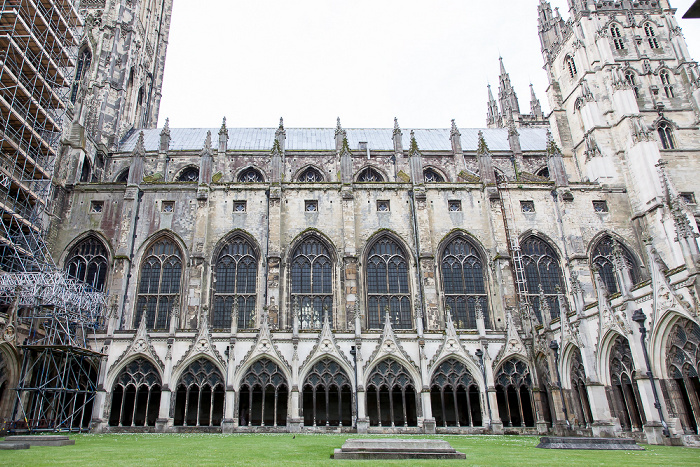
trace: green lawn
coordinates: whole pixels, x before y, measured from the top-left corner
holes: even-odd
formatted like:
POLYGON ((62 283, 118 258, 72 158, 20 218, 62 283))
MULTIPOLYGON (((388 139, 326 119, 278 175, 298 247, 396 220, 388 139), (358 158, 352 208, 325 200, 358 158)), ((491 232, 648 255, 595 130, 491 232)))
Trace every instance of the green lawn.
MULTIPOLYGON (((334 448, 339 448, 346 439, 358 435, 296 435, 295 439, 291 434, 269 435, 145 434, 96 435, 71 435, 76 441, 76 446, 54 447, 35 447, 22 451, 0 451, 0 465, 7 466, 25 465, 29 466, 50 465, 97 465, 101 466, 126 465, 150 466, 163 465, 330 465, 358 463, 358 461, 336 461, 329 459, 334 448)), ((646 451, 570 451, 535 449, 539 438, 520 436, 433 436, 448 441, 458 450, 466 453, 467 461, 362 461, 368 465, 498 465, 525 467, 530 465, 568 467, 572 465, 663 466, 700 465, 700 450, 680 447, 644 446, 646 451)))

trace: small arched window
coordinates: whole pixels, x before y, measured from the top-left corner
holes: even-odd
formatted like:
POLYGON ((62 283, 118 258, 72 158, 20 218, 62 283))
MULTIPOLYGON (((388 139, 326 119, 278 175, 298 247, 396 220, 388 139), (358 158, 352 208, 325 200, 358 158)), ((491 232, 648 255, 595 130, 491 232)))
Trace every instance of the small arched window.
POLYGON ((118 176, 115 181, 115 183, 127 183, 128 181, 129 174, 129 170, 128 168, 124 170, 123 170, 118 176))
POLYGON ((662 70, 659 75, 665 94, 667 98, 671 98, 675 97, 674 91, 671 82, 671 77, 670 73, 666 70, 662 70))
POLYGON ((384 180, 381 174, 376 170, 372 168, 364 168, 360 173, 357 179, 358 182, 363 183, 379 182, 383 182, 384 180))
POLYGON ((216 278, 214 285, 214 303, 212 313, 212 327, 216 329, 230 329, 231 323, 231 315, 234 309, 234 304, 237 300, 237 329, 249 329, 255 327, 254 314, 256 298, 257 266, 258 262, 256 253, 251 244, 245 239, 237 236, 224 246, 218 256, 215 267, 216 278))
POLYGON ((577 70, 575 62, 573 58, 569 55, 567 55, 565 59, 565 67, 568 71, 570 75, 571 78, 574 78, 577 74, 577 70))
POLYGON ((181 172, 178 176, 176 182, 199 182, 199 169, 195 167, 188 167, 181 172))
POLYGON ((650 23, 646 23, 644 27, 645 34, 647 38, 650 48, 655 49, 660 48, 659 42, 655 35, 655 32, 653 27, 650 23))
POLYGON ((483 261, 473 244, 463 237, 457 237, 448 244, 442 255, 441 267, 445 301, 456 327, 466 329, 477 329, 477 316, 480 309, 488 328, 488 304, 485 283, 483 261))
POLYGON ((671 126, 666 122, 661 122, 657 125, 657 129, 662 145, 663 149, 675 149, 676 145, 671 126))
POLYGON ((332 268, 332 261, 328 250, 318 238, 310 237, 302 242, 293 252, 291 266, 291 296, 293 311, 298 314, 299 321, 302 329, 321 329, 323 316, 327 313, 330 321, 332 319, 333 301, 332 268))
POLYGON ((91 236, 83 240, 71 249, 65 264, 65 271, 72 277, 87 284, 97 291, 103 291, 106 280, 108 265, 108 257, 107 250, 102 242, 96 238, 91 236))
POLYGON ((262 183, 264 180, 261 173, 257 170, 253 168, 249 168, 241 172, 238 177, 238 182, 243 183, 262 183))
POLYGON ((598 268, 601 278, 609 293, 614 294, 619 292, 620 288, 615 273, 615 269, 614 265, 616 261, 624 261, 629 269, 632 282, 635 284, 639 282, 640 278, 640 273, 638 264, 633 254, 620 242, 607 235, 598 242, 592 252, 591 263, 598 268))
POLYGON ((442 183, 445 181, 443 176, 433 169, 428 168, 424 170, 424 179, 425 183, 442 183))
POLYGON ((639 90, 635 74, 633 71, 629 70, 625 72, 625 80, 628 85, 632 88, 635 94, 635 97, 639 98, 639 90))
POLYGON ((173 307, 178 303, 182 270, 182 252, 173 240, 165 237, 156 242, 148 249, 142 264, 135 315, 134 327, 138 327, 143 313, 145 312, 146 325, 147 329, 156 329, 160 330, 167 329, 173 307))
POLYGON ((543 167, 543 168, 537 171, 536 174, 536 175, 540 177, 549 179, 550 175, 549 168, 547 167, 543 167))
POLYGON ((76 65, 76 69, 73 84, 71 91, 71 95, 70 99, 73 104, 76 102, 78 90, 82 79, 87 73, 90 67, 91 63, 92 55, 88 48, 84 48, 80 53, 76 65))
POLYGON ((372 329, 377 329, 382 327, 388 311, 393 326, 398 329, 410 329, 412 324, 411 313, 411 300, 408 282, 408 263, 403 249, 392 239, 386 237, 377 241, 371 248, 367 256, 366 270, 367 290, 368 295, 367 306, 368 326, 372 329))
POLYGON ((612 25, 610 28, 610 32, 613 39, 613 42, 616 50, 624 50, 625 48, 623 39, 619 27, 616 25, 612 25))
POLYGON ((309 167, 301 173, 302 174, 298 177, 298 181, 304 183, 316 183, 324 181, 323 176, 320 171, 312 167, 309 167))
POLYGON ((92 168, 89 160, 86 155, 83 160, 83 162, 80 180, 81 183, 88 183, 91 181, 92 173, 92 168))
POLYGON ((521 244, 522 258, 530 303, 538 320, 542 323, 543 317, 542 311, 544 307, 549 308, 549 318, 553 319, 559 316, 560 305, 559 296, 562 277, 562 272, 557 255, 552 247, 543 240, 537 237, 531 236, 521 244), (543 298, 547 303, 542 303, 543 298))

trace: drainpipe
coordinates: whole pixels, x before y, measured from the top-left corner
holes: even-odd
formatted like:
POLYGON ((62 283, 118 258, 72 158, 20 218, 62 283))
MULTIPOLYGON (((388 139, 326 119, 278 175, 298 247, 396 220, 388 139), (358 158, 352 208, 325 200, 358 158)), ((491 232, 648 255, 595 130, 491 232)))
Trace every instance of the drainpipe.
POLYGON ((124 327, 125 307, 130 281, 132 275, 134 255, 135 243, 137 235, 137 229, 140 210, 140 206, 144 192, 139 189, 138 196, 137 194, 133 231, 130 249, 129 262, 129 267, 126 279, 122 301, 122 313, 120 321, 119 329, 123 329, 124 327))
POLYGON ((265 285, 263 289, 264 293, 263 302, 263 306, 267 308, 268 286, 268 282, 269 264, 268 260, 270 236, 270 194, 271 192, 269 188, 265 192, 267 199, 266 215, 267 231, 267 235, 264 256, 265 260, 264 271, 264 275, 265 285))
POLYGON ((424 287, 421 278, 422 276, 421 271, 421 267, 419 259, 420 251, 420 241, 418 232, 414 193, 414 190, 409 190, 408 194, 411 201, 411 211, 413 231, 416 250, 414 257, 416 261, 416 269, 418 277, 418 285, 419 305, 421 314, 420 329, 418 326, 418 320, 416 320, 416 326, 418 335, 422 338, 424 327, 425 314, 423 308, 424 287))

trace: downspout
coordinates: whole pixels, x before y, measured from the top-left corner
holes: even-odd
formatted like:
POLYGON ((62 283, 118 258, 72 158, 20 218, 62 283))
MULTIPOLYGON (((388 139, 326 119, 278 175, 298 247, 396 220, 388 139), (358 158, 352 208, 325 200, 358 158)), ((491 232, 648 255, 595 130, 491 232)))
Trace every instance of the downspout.
POLYGON ((136 202, 136 210, 134 220, 132 237, 130 249, 129 262, 129 269, 126 278, 122 302, 122 312, 119 329, 123 329, 124 327, 125 307, 133 266, 135 242, 137 235, 137 229, 140 210, 140 206, 144 192, 139 189, 139 190, 136 202))
MULTIPOLYGON (((415 205, 414 191, 410 189, 408 193, 411 201, 411 211, 412 223, 415 245, 416 243, 416 252, 414 255, 416 262, 416 268, 418 283, 418 289, 421 317, 421 325, 423 331, 425 328, 425 313, 423 308, 424 304, 424 287, 421 279, 422 275, 420 260, 420 241, 418 233, 417 220, 415 205)), ((422 335, 421 331, 418 335, 422 335)))
POLYGON ((264 256, 265 260, 264 271, 264 275, 265 285, 263 289, 264 293, 263 303, 263 307, 267 307, 268 287, 269 260, 268 257, 269 252, 270 232, 270 194, 271 192, 269 188, 265 192, 267 199, 267 212, 266 214, 267 230, 266 229, 267 235, 264 256))

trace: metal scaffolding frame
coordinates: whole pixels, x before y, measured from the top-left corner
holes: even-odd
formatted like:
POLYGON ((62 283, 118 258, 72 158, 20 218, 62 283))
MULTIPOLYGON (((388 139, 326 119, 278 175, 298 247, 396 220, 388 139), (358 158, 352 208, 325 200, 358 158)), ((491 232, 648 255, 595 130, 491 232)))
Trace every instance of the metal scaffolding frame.
POLYGON ((73 0, 0 0, 0 305, 9 311, 9 323, 28 337, 19 346, 23 359, 13 414, 11 431, 72 431, 88 429, 101 354, 90 349, 87 336, 103 326, 106 296, 57 269, 46 245, 45 237, 54 189, 53 176, 70 97, 83 21, 73 0))

